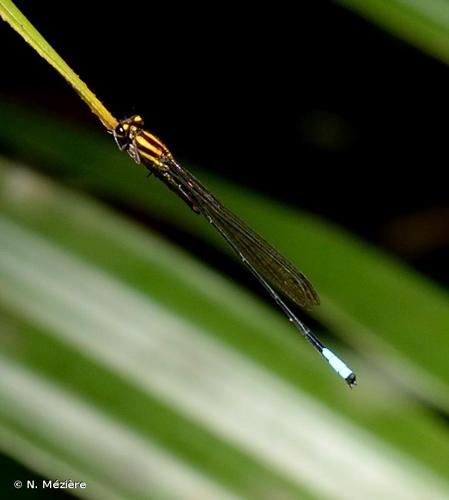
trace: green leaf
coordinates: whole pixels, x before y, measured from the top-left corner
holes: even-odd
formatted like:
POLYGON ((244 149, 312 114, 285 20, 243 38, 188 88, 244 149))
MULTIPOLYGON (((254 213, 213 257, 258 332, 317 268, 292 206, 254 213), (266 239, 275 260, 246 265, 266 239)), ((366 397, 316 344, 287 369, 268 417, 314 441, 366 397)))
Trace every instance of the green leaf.
MULTIPOLYGON (((324 300, 316 312, 318 318, 354 348, 350 351, 338 348, 360 376, 360 387, 350 392, 298 335, 280 313, 168 243, 85 196, 61 188, 20 165, 3 160, 0 171, 0 322, 2 334, 0 436, 2 448, 45 475, 71 474, 75 478, 89 480, 95 496, 107 497, 111 489, 118 498, 133 498, 141 492, 117 473, 122 454, 109 448, 108 441, 120 442, 129 471, 134 469, 139 483, 143 462, 168 473, 142 478, 142 489, 154 480, 155 497, 180 497, 177 487, 206 492, 206 497, 229 495, 256 499, 269 490, 275 498, 326 498, 344 490, 346 498, 445 498, 449 493, 449 440, 444 422, 418 401, 422 398, 445 413, 447 409, 446 327, 449 317, 447 293, 401 264, 331 224, 200 173, 214 193, 297 263, 312 279, 324 300), (32 393, 49 409, 44 413, 32 393), (97 428, 96 439, 84 429, 97 428), (184 478, 171 484, 167 476, 184 478), (95 443, 86 449, 86 439, 95 443)), ((30 159, 69 184, 160 218, 224 250, 228 249, 205 221, 195 215, 154 180, 146 181, 142 170, 114 149, 113 142, 11 106, 1 105, 0 140, 10 153, 30 159)))
POLYGON ((438 58, 447 63, 449 62, 449 3, 445 0, 336 0, 341 4, 353 10, 383 28, 400 37, 433 56, 438 58))

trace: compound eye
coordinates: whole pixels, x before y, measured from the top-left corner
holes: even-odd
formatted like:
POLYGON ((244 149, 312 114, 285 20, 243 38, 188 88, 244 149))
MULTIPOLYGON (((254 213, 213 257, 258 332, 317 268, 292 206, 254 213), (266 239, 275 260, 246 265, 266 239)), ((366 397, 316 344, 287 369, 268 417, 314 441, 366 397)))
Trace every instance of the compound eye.
POLYGON ((122 138, 126 137, 126 131, 123 125, 118 125, 115 130, 115 132, 116 136, 122 138))

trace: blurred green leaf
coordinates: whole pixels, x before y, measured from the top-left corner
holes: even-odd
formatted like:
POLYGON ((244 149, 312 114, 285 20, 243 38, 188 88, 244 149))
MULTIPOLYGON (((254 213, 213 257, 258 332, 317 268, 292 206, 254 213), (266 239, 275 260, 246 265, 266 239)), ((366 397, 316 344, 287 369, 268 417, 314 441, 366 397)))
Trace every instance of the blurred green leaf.
MULTIPOLYGON (((355 346, 358 353, 346 354, 361 378, 358 389, 350 393, 274 308, 264 306, 160 240, 136 228, 92 202, 64 191, 24 169, 4 163, 1 176, 2 238, 1 280, 5 286, 0 295, 8 342, 4 343, 12 372, 29 378, 28 370, 43 375, 60 391, 60 385, 74 393, 96 411, 121 421, 147 440, 149 430, 135 415, 161 415, 151 424, 151 438, 163 445, 164 450, 189 464, 219 485, 245 497, 254 497, 258 487, 296 496, 300 490, 325 494, 309 474, 288 465, 286 450, 274 459, 260 443, 257 424, 260 414, 252 414, 252 432, 241 436, 230 422, 242 425, 237 410, 221 409, 225 392, 237 399, 248 360, 239 369, 224 345, 259 366, 253 379, 269 378, 246 390, 244 398, 274 409, 269 421, 279 420, 288 441, 296 438, 287 430, 290 419, 310 418, 301 425, 307 436, 326 433, 365 454, 361 476, 380 459, 380 469, 393 467, 377 444, 359 436, 353 424, 343 430, 323 406, 315 418, 304 390, 405 454, 396 461, 405 477, 416 475, 403 460, 407 455, 448 478, 449 444, 446 428, 438 418, 410 398, 404 388, 447 411, 446 327, 449 315, 446 294, 400 264, 323 221, 210 178, 207 182, 223 200, 301 265, 311 277, 324 299, 317 317, 355 346), (287 399, 274 402, 280 389, 261 394, 261 387, 271 387, 273 377, 295 390, 287 399), (198 394, 196 388, 208 385, 218 366, 227 373, 219 376, 225 387, 198 394), (171 393, 147 382, 154 378, 162 380, 165 390, 172 373, 178 374, 170 383, 171 393), (210 408, 212 400, 226 418, 218 423, 210 408), (162 328, 165 345, 161 351, 153 335, 162 328), (282 410, 286 403, 300 397, 300 406, 282 410), (193 382, 189 371, 192 367, 201 367, 193 382), (147 371, 159 358, 160 372, 147 371), (220 344, 204 347, 207 336, 220 344), (179 356, 191 361, 181 370, 179 356), (137 328, 141 336, 134 339, 128 334, 137 328), (248 475, 255 478, 255 484, 246 484, 248 475), (322 423, 313 431, 316 417, 322 423), (125 356, 118 364, 115 353, 125 356), (136 374, 128 367, 141 367, 136 374), (119 390, 124 382, 129 389, 119 390)), ((224 245, 204 220, 196 216, 156 182, 146 182, 143 173, 108 141, 11 106, 1 105, 0 140, 11 153, 34 158, 34 162, 73 185, 176 223, 215 244, 224 245)), ((103 491, 111 477, 98 477, 97 464, 78 456, 83 466, 79 470, 103 491)), ((13 413, 4 424, 10 434, 6 442, 24 439, 13 423, 21 420, 13 413)), ((322 459, 330 460, 326 474, 342 475, 323 449, 316 467, 323 469, 322 459)), ((418 493, 430 480, 426 473, 420 473, 423 483, 413 487, 418 493)), ((367 498, 363 487, 358 484, 353 493, 367 498)), ((380 494, 369 481, 365 488, 380 494)), ((30 404, 21 418, 33 412, 30 404)), ((35 432, 41 442, 39 424, 35 432)))
POLYGON ((449 62, 449 3, 445 0, 337 0, 338 2, 370 20, 376 24, 409 42, 422 50, 447 63, 449 62))
POLYGON ((173 247, 87 199, 61 189, 23 167, 3 161, 0 172, 1 215, 0 296, 3 343, 0 361, 0 444, 6 450, 43 474, 65 474, 88 482, 94 498, 143 498, 150 490, 153 498, 185 498, 184 491, 195 498, 233 497, 266 498, 331 498, 333 490, 345 491, 345 498, 382 498, 393 492, 395 498, 421 498, 430 491, 432 498, 445 498, 449 489, 434 473, 441 472, 446 478, 449 449, 443 428, 397 389, 378 385, 383 375, 365 370, 361 391, 348 391, 308 346, 291 333, 288 322, 269 308, 173 247), (337 417, 330 408, 348 413, 350 419, 337 417), (382 440, 398 441, 396 451, 382 440), (325 402, 312 401, 306 390, 325 402), (396 419, 407 411, 406 422, 396 419))
MULTIPOLYGON (((449 349, 449 337, 445 334, 449 320, 448 294, 441 289, 397 261, 349 235, 344 231, 312 215, 298 212, 280 204, 217 179, 195 169, 198 175, 222 201, 273 243, 309 276, 323 299, 323 305, 314 311, 318 318, 367 356, 381 369, 388 372, 392 383, 403 384, 424 399, 428 399, 445 410, 449 410, 449 366, 445 360, 449 349)), ((1 103, 0 112, 4 118, 0 124, 0 138, 9 150, 26 158, 30 156, 46 171, 75 187, 84 189, 138 211, 146 212, 182 229, 191 231, 200 238, 229 251, 219 235, 200 217, 189 211, 181 201, 170 195, 165 186, 153 179, 144 181, 145 171, 111 146, 113 142, 107 138, 76 129, 60 122, 1 103)))
MULTIPOLYGON (((232 292, 227 284, 217 284, 209 272, 155 237, 146 236, 125 222, 77 196, 70 195, 21 168, 2 168, 1 173, 1 242, 0 267, 3 343, 0 390, 3 403, 0 414, 10 452, 22 459, 28 446, 35 447, 38 459, 30 464, 42 472, 64 471, 60 464, 90 484, 90 493, 97 498, 110 488, 118 498, 143 498, 146 490, 158 499, 168 487, 168 497, 221 498, 225 487, 244 498, 257 497, 259 491, 272 491, 287 498, 307 497, 300 487, 270 470, 196 423, 189 415, 180 414, 171 398, 188 400, 177 404, 196 406, 195 396, 207 402, 209 386, 227 384, 226 379, 215 381, 217 370, 213 348, 197 334, 188 320, 177 319, 177 313, 162 306, 165 298, 171 304, 183 297, 189 299, 189 307, 202 305, 210 322, 214 311, 222 312, 214 319, 216 328, 228 328, 235 336, 246 327, 239 319, 241 312, 227 313, 220 295, 232 292), (116 277, 105 271, 110 265, 117 270, 116 277), (107 444, 120 442, 119 453, 107 444), (41 456, 52 455, 49 466, 41 456), (216 324, 224 316, 230 324, 216 324), (128 473, 117 470, 125 462, 128 473), (170 454, 155 447, 155 443, 169 450, 170 454)), ((247 301, 250 308, 255 306, 252 300, 235 292, 227 301, 236 310, 237 300, 247 301)), ((264 320, 275 329, 279 319, 263 313, 258 323, 264 320)))

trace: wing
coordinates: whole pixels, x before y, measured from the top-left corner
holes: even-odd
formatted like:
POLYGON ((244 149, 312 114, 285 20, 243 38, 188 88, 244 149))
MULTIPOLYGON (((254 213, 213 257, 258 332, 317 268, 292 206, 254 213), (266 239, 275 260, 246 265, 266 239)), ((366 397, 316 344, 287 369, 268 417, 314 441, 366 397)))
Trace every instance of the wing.
POLYGON ((239 219, 234 214, 224 207, 218 208, 207 205, 203 207, 203 213, 208 219, 232 245, 231 245, 244 261, 248 261, 251 267, 267 282, 298 305, 307 308, 319 304, 319 298, 313 287, 304 274, 299 271, 286 259, 282 256, 267 242, 239 219))
POLYGON ((299 306, 308 308, 319 304, 319 297, 308 279, 285 258, 276 251, 273 247, 229 210, 225 207, 189 172, 172 160, 168 165, 172 176, 175 181, 189 196, 199 212, 209 220, 216 228, 249 267, 264 280, 299 306))

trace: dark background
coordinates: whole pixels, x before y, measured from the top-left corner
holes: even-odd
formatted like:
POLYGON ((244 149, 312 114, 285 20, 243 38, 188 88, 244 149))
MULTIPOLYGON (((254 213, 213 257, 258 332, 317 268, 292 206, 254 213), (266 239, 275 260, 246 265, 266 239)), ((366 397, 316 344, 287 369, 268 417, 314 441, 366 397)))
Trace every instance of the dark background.
MULTIPOLYGON (((449 212, 445 179, 448 71, 445 66, 331 1, 267 4, 215 3, 208 7, 202 3, 144 2, 25 2, 15 2, 118 118, 138 112, 145 117, 147 128, 162 138, 177 157, 291 204, 321 214, 409 261, 412 265, 444 283, 449 283, 446 261, 449 244, 449 212)), ((61 77, 32 51, 7 25, 0 26, 0 44, 3 48, 0 94, 98 130, 98 122, 61 77)))

